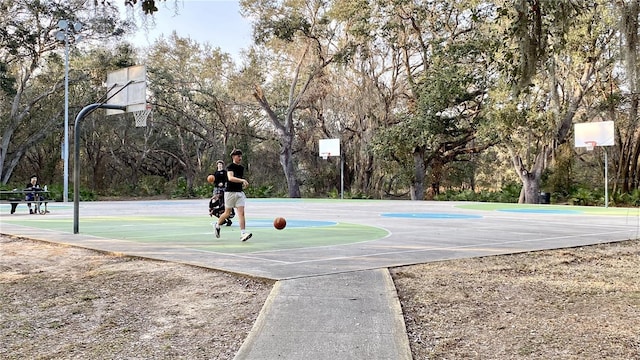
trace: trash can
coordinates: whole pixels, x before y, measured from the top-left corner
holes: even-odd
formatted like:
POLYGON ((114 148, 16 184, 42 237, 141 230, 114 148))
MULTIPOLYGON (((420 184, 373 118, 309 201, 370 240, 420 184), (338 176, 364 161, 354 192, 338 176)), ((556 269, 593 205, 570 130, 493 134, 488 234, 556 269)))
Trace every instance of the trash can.
POLYGON ((541 192, 539 196, 539 203, 542 204, 550 204, 550 195, 552 194, 545 192, 541 192))

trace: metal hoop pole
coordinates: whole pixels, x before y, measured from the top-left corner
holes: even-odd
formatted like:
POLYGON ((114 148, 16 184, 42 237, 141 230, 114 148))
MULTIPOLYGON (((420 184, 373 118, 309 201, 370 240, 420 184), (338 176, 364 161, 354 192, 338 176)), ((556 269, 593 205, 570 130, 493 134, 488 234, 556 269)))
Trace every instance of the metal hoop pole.
POLYGON ((74 129, 74 204, 74 213, 73 228, 74 234, 78 234, 79 230, 79 204, 80 170, 79 161, 80 163, 80 135, 79 128, 80 120, 93 111, 98 108, 102 108, 118 110, 126 110, 126 106, 100 103, 94 103, 83 108, 78 114, 75 120, 74 129))
POLYGON ((68 202, 69 178, 69 41, 67 31, 65 28, 65 34, 64 38, 65 42, 65 75, 64 84, 65 88, 64 107, 64 143, 63 155, 64 159, 63 166, 63 202, 68 202))
POLYGON ((609 199, 608 192, 608 160, 607 153, 606 149, 602 149, 604 150, 604 165, 605 185, 605 208, 608 208, 608 203, 609 199))

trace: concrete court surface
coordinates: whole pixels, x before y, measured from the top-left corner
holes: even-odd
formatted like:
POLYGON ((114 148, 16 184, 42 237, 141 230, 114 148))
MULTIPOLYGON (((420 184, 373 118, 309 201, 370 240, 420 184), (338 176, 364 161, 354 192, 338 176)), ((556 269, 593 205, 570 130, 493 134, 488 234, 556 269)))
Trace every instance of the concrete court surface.
POLYGON ((207 215, 207 199, 192 200, 81 202, 79 210, 79 234, 73 234, 73 203, 50 203, 51 213, 46 215, 27 215, 24 205, 19 206, 15 215, 9 215, 9 206, 0 206, 1 233, 156 259, 173 261, 277 280, 399 266, 443 260, 577 246, 638 238, 640 231, 639 209, 594 209, 564 206, 501 204, 486 204, 458 202, 367 200, 249 199, 246 209, 247 227, 255 235, 245 243, 240 243, 237 219, 231 227, 223 227, 221 239, 214 238, 211 223, 214 219, 207 215), (155 217, 163 223, 174 218, 178 221, 170 226, 177 231, 192 231, 185 226, 196 224, 200 226, 187 243, 182 240, 157 242, 130 240, 120 236, 144 226, 146 238, 162 235, 162 228, 146 221, 155 217), (114 230, 109 238, 86 233, 92 218, 114 230), (272 228, 271 223, 276 216, 284 216, 290 225, 280 232, 272 228), (37 228, 46 221, 60 222, 56 228, 37 228), (141 219, 125 228, 123 219, 141 219), (271 241, 284 246, 265 248, 271 241))
POLYGON ((206 214, 206 200, 115 202, 87 202, 80 205, 79 234, 74 235, 72 225, 73 207, 69 204, 52 204, 50 215, 8 214, 8 208, 1 208, 0 233, 120 253, 179 262, 278 280, 250 333, 235 357, 239 360, 300 359, 412 359, 401 310, 393 283, 386 268, 433 261, 585 245, 638 238, 640 230, 638 209, 593 209, 570 207, 440 202, 268 199, 250 199, 247 205, 248 229, 255 234, 247 243, 240 243, 237 225, 223 228, 221 239, 214 238, 210 219, 206 214), (270 226, 275 216, 287 217, 288 228, 279 232, 270 226))

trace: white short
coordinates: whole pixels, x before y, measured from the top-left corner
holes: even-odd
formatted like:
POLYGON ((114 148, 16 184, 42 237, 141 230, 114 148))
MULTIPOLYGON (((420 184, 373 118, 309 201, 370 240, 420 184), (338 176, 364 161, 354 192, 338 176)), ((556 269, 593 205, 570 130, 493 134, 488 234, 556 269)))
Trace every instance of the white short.
POLYGON ((224 195, 225 207, 230 208, 244 207, 245 206, 246 196, 244 192, 225 192, 224 195))

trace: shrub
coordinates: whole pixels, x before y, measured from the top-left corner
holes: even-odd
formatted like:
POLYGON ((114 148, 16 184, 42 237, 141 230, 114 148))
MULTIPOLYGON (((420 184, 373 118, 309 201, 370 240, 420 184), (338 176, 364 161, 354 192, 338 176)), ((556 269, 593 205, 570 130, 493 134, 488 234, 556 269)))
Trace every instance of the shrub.
POLYGON ((138 180, 138 184, 139 194, 142 196, 154 196, 161 195, 165 193, 165 186, 166 180, 162 176, 152 175, 144 176, 138 180))
POLYGON ((247 197, 260 198, 265 198, 274 197, 274 187, 271 185, 262 185, 264 186, 254 187, 250 187, 245 190, 247 197))
POLYGON ((492 202, 514 203, 518 201, 521 186, 516 183, 508 183, 499 191, 482 190, 479 193, 469 189, 459 190, 450 189, 438 195, 434 196, 434 200, 443 201, 469 201, 492 202))
POLYGON ((597 197, 594 195, 592 190, 584 188, 579 188, 571 194, 570 201, 571 205, 576 205, 591 206, 597 204, 597 197))

